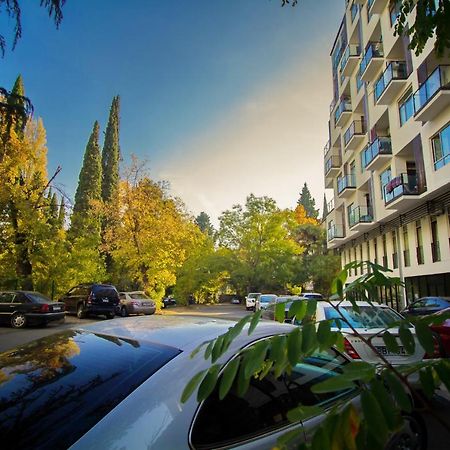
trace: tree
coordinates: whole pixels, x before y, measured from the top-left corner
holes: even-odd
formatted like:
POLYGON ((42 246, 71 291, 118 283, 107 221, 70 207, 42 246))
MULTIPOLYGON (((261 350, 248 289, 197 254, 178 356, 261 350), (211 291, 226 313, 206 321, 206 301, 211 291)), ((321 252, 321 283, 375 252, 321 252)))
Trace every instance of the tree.
MULTIPOLYGON (((418 55, 422 52, 427 42, 435 35, 436 41, 434 46, 437 54, 441 57, 446 50, 450 48, 450 28, 447 23, 450 23, 450 2, 447 0, 393 0, 400 11, 395 27, 395 35, 406 34, 410 36, 411 40, 409 47, 418 55), (416 16, 413 25, 409 26, 409 17, 416 7, 416 16)), ((295 6, 299 3, 298 0, 281 0, 282 6, 290 5, 295 6)))
MULTIPOLYGON (((12 49, 14 50, 19 40, 22 36, 21 9, 19 0, 0 0, 0 13, 4 7, 7 15, 15 21, 14 34, 12 49)), ((40 0, 40 6, 46 9, 50 18, 53 18, 56 28, 58 28, 63 18, 62 10, 65 0, 40 0)), ((0 34, 0 51, 4 57, 6 47, 6 40, 4 36, 0 34)))
POLYGON ((98 141, 99 135, 99 123, 95 121, 92 132, 86 147, 82 167, 79 176, 79 180, 76 192, 73 213, 71 219, 71 235, 80 235, 87 233, 99 233, 100 229, 99 219, 94 207, 93 202, 99 202, 101 199, 101 189, 102 173, 100 149, 98 141))
POLYGON ((303 206, 307 217, 309 218, 318 219, 318 209, 315 209, 315 201, 311 194, 309 190, 306 182, 305 182, 299 197, 297 204, 303 206))
POLYGON ((328 214, 328 205, 326 197, 326 194, 324 193, 323 205, 322 216, 321 222, 324 223, 328 214))
POLYGON ((197 217, 196 216, 195 222, 203 233, 206 233, 208 236, 213 237, 215 233, 215 231, 210 219, 209 215, 205 212, 202 211, 197 217))

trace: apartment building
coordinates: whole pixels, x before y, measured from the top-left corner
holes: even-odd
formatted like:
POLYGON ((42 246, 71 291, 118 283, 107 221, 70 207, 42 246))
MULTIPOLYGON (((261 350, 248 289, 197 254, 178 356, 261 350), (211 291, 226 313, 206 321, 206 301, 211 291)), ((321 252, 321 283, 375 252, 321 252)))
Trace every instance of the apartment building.
MULTIPOLYGON (((340 253, 343 265, 351 261, 371 260, 388 268, 405 282, 405 288, 384 290, 380 294, 387 303, 399 308, 416 298, 428 295, 450 295, 450 54, 438 58, 433 49, 434 39, 429 40, 423 52, 418 56, 408 49, 409 40, 408 36, 394 36, 394 26, 399 12, 389 0, 352 0, 345 2, 345 14, 331 52, 333 83, 333 100, 330 106, 329 140, 324 149, 325 187, 333 190, 333 200, 329 203, 326 221, 328 247, 340 253)), ((350 281, 362 273, 352 271, 350 281)))

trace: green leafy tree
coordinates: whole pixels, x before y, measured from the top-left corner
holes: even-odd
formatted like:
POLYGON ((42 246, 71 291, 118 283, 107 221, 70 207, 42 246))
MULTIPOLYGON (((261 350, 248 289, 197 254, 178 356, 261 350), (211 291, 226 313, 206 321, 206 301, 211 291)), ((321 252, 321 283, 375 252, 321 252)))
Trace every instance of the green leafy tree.
POLYGON ((215 233, 215 231, 210 219, 209 215, 205 212, 202 211, 197 217, 196 216, 195 222, 203 233, 206 233, 208 236, 213 237, 215 233))
POLYGON ((304 209, 308 218, 318 219, 318 209, 315 208, 315 201, 310 192, 306 182, 305 182, 299 197, 297 204, 303 206, 304 209))
POLYGON ((99 125, 96 120, 86 147, 82 167, 79 176, 79 180, 75 196, 75 200, 71 220, 71 227, 70 231, 73 236, 79 236, 88 233, 99 233, 100 229, 99 217, 95 210, 94 203, 101 201, 101 187, 102 173, 100 149, 98 141, 99 137, 99 125))

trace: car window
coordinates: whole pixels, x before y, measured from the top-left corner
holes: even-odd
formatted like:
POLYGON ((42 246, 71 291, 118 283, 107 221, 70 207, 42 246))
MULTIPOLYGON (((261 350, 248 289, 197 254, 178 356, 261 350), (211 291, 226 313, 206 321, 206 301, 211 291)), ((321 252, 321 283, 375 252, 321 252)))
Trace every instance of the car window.
POLYGON ((410 307, 414 309, 419 308, 423 308, 427 306, 427 303, 428 299, 422 299, 413 303, 410 307))
POLYGON ((28 298, 32 301, 36 303, 47 303, 52 302, 52 300, 45 296, 39 293, 35 292, 31 293, 28 293, 26 294, 28 298))
POLYGON ((144 293, 131 293, 133 294, 129 294, 132 299, 137 299, 135 300, 142 299, 151 299, 144 293))
POLYGON ((87 296, 89 292, 89 289, 86 287, 78 287, 80 286, 72 288, 69 292, 69 295, 74 296, 87 296))
POLYGON ((260 300, 261 303, 269 303, 275 301, 276 298, 278 298, 274 295, 261 295, 259 300, 260 300))
POLYGON ((120 293, 119 296, 120 299, 122 300, 126 299, 126 294, 122 293, 120 293))
POLYGON ((21 293, 15 293, 12 302, 18 304, 23 304, 30 303, 30 301, 26 296, 25 294, 21 293))
POLYGON ((287 412, 300 404, 309 405, 324 404, 348 394, 354 390, 348 390, 321 395, 312 394, 311 388, 314 384, 341 373, 342 364, 345 360, 336 354, 319 354, 306 359, 295 367, 290 375, 286 374, 276 379, 271 373, 261 380, 256 378, 251 379, 249 389, 243 397, 239 397, 234 386, 223 400, 219 400, 218 387, 213 392, 210 397, 201 404, 197 415, 193 422, 191 437, 193 447, 197 449, 214 448, 237 443, 271 431, 275 431, 289 424, 286 416, 287 412))
POLYGON ((374 328, 384 328, 388 327, 392 324, 403 319, 400 315, 393 310, 388 308, 372 306, 368 305, 369 306, 359 306, 360 312, 358 313, 354 310, 352 306, 339 306, 339 312, 330 306, 324 308, 325 319, 332 320, 332 326, 337 327, 348 328, 349 324, 355 328, 365 328, 369 329, 374 328))
POLYGON ((436 297, 430 297, 426 300, 425 305, 427 307, 434 307, 436 308, 444 306, 448 306, 448 303, 436 297))
POLYGON ((118 293, 114 287, 101 285, 97 285, 92 287, 92 289, 93 293, 97 296, 104 297, 111 297, 115 298, 118 297, 118 293))
POLYGON ((162 366, 179 353, 179 350, 172 347, 80 331, 71 330, 36 341, 28 346, 4 353, 0 357, 0 374, 6 374, 0 381, 0 432, 3 448, 15 448, 54 449, 68 448, 90 429, 120 402, 162 366))
POLYGON ((12 293, 0 293, 0 303, 11 303, 14 297, 14 294, 12 293))

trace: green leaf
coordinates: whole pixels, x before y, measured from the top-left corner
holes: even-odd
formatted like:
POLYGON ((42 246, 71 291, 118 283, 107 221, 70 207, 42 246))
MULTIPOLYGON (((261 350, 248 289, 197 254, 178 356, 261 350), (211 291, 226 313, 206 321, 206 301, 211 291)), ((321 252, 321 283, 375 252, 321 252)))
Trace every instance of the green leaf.
POLYGON ((244 363, 245 377, 250 378, 261 366, 265 358, 269 344, 266 340, 259 342, 252 347, 248 350, 245 356, 244 363))
POLYGON ((225 336, 221 335, 215 340, 215 342, 212 349, 211 355, 211 359, 212 363, 216 362, 218 358, 222 355, 222 349, 224 341, 224 337, 225 336))
POLYGON ((274 363, 274 376, 277 377, 281 374, 282 370, 285 366, 286 360, 287 336, 277 336, 270 339, 270 358, 274 363))
POLYGON ((247 391, 249 386, 250 380, 250 378, 246 378, 245 375, 245 369, 243 364, 240 364, 237 380, 236 392, 239 397, 243 397, 247 391))
POLYGON ((423 391, 427 397, 431 399, 433 396, 435 392, 436 388, 433 375, 433 371, 431 367, 427 367, 424 369, 420 370, 419 375, 421 386, 423 391))
POLYGON ((275 306, 275 320, 281 323, 283 323, 285 319, 285 303, 277 303, 275 306))
POLYGON ((343 375, 339 375, 337 376, 331 377, 323 381, 316 384, 311 387, 311 391, 315 393, 322 393, 335 392, 355 387, 355 384, 347 376, 343 375))
POLYGON ((314 352, 317 348, 316 328, 314 323, 306 323, 302 329, 302 354, 310 354, 314 352))
POLYGON ((302 335, 299 327, 290 332, 287 338, 287 352, 288 360, 292 367, 296 365, 299 360, 301 355, 302 341, 302 335))
POLYGON ((395 354, 399 352, 399 346, 397 340, 394 335, 392 335, 389 331, 385 331, 382 336, 384 342, 388 351, 393 353, 395 354))
POLYGON ((252 315, 251 321, 250 324, 248 331, 248 335, 251 335, 260 320, 262 314, 262 310, 260 310, 252 315))
POLYGON ((370 424, 369 431, 373 438, 382 444, 386 442, 389 432, 383 413, 375 397, 372 393, 367 390, 363 390, 361 393, 361 404, 364 415, 366 422, 370 424))
POLYGON ((343 283, 339 278, 335 280, 334 291, 339 298, 341 299, 345 296, 344 295, 343 291, 344 287, 343 283))
POLYGON ((410 397, 406 394, 405 388, 398 378, 388 370, 384 370, 382 375, 388 386, 391 393, 392 394, 401 410, 405 412, 411 412, 412 408, 411 401, 410 397))
POLYGON ((219 391, 219 400, 223 400, 228 393, 232 386, 234 380, 236 376, 241 361, 240 357, 235 358, 227 364, 222 374, 219 391))
POLYGON ((205 360, 209 359, 211 355, 213 347, 215 343, 215 340, 211 340, 213 341, 210 341, 206 349, 205 350, 204 356, 205 360))
POLYGON ((344 352, 345 349, 344 340, 345 339, 342 333, 338 332, 336 332, 336 339, 335 348, 340 352, 344 352))
POLYGON ((425 350, 429 355, 433 355, 434 351, 435 338, 434 338, 432 333, 429 327, 425 324, 421 322, 417 322, 415 326, 417 338, 418 338, 419 342, 425 350))
POLYGON ((383 412, 387 427, 392 431, 397 429, 401 422, 401 418, 400 413, 395 407, 392 397, 382 382, 377 379, 371 381, 369 389, 377 400, 383 412))
POLYGON ((294 316, 297 321, 301 322, 304 317, 306 313, 307 305, 306 301, 293 301, 290 307, 288 315, 289 318, 294 318, 294 316))
POLYGON ((216 385, 217 380, 220 367, 219 365, 212 365, 208 370, 205 376, 200 384, 197 394, 197 401, 200 402, 205 399, 211 394, 214 389, 216 385))
POLYGON ((447 389, 449 392, 450 390, 450 364, 449 362, 445 360, 441 360, 439 363, 434 366, 435 371, 440 379, 447 389))
POLYGON ((306 315, 310 317, 315 317, 317 308, 317 300, 313 299, 309 300, 307 300, 307 308, 306 315))
POLYGON ((344 366, 343 371, 347 378, 353 381, 359 380, 363 381, 368 382, 373 379, 376 375, 376 369, 374 365, 366 362, 360 361, 354 361, 344 366))
POLYGON ((409 328, 404 324, 402 324, 399 328, 399 336, 402 343, 405 349, 408 354, 414 354, 415 350, 415 346, 416 346, 414 337, 409 328))
POLYGON ((206 341, 201 344, 195 349, 194 349, 190 355, 190 357, 191 359, 195 357, 199 352, 208 342, 209 341, 206 341))
POLYGON ((242 331, 245 325, 251 320, 252 316, 251 315, 247 315, 242 318, 232 327, 228 330, 229 339, 232 340, 238 336, 242 331))
POLYGON ((332 346, 335 340, 334 333, 331 332, 331 326, 329 320, 319 321, 317 332, 317 340, 320 345, 321 348, 326 348, 332 346))
POLYGON ((182 393, 181 400, 182 403, 185 403, 190 397, 199 384, 207 370, 205 369, 192 377, 185 387, 182 393))
POLYGON ((318 415, 322 413, 324 409, 319 406, 309 406, 301 405, 287 412, 287 416, 288 420, 293 423, 305 420, 318 415))

